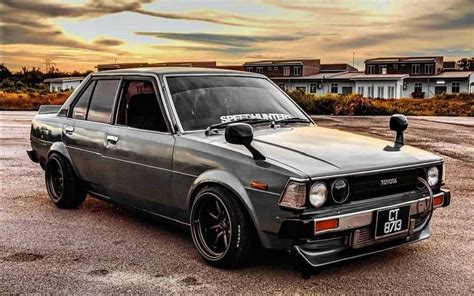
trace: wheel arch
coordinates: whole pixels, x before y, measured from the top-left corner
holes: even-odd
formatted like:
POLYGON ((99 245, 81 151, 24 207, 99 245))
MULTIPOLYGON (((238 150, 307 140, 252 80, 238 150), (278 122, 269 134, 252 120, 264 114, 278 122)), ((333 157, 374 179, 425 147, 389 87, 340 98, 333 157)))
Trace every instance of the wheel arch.
POLYGON ((51 155, 51 154, 55 153, 60 155, 66 159, 69 163, 73 170, 73 173, 77 176, 78 176, 77 171, 72 160, 68 151, 64 143, 60 142, 56 142, 52 144, 49 150, 47 155, 46 160, 47 161, 51 155))
POLYGON ((244 187, 237 177, 228 172, 220 170, 210 170, 203 173, 196 178, 189 191, 187 198, 187 202, 188 210, 190 211, 193 202, 199 191, 206 186, 219 186, 224 188, 233 193, 239 203, 243 206, 251 220, 258 236, 260 244, 265 247, 270 245, 268 239, 261 229, 254 207, 244 187))

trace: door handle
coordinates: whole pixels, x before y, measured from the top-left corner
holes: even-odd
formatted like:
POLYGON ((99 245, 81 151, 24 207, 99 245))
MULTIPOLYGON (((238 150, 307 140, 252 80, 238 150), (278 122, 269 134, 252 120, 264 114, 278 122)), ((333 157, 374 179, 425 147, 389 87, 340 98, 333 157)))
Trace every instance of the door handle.
POLYGON ((119 138, 120 137, 110 135, 108 136, 107 137, 107 142, 111 143, 112 144, 116 144, 118 142, 119 138))
POLYGON ((70 134, 71 133, 75 132, 74 131, 74 127, 70 126, 66 126, 65 128, 65 132, 70 134))

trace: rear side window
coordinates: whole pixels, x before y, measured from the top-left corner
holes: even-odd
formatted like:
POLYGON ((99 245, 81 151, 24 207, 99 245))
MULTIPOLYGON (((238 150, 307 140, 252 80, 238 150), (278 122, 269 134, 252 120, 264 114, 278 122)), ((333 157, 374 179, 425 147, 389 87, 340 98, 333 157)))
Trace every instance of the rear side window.
POLYGON ((72 118, 85 120, 87 115, 87 110, 89 103, 90 98, 92 94, 95 85, 95 81, 94 81, 88 85, 86 89, 81 95, 79 99, 76 103, 73 109, 73 111, 72 118))
POLYGON ((110 121, 112 111, 115 98, 120 81, 121 80, 97 80, 95 88, 91 100, 87 116, 87 120, 97 122, 105 123, 109 123, 110 121))

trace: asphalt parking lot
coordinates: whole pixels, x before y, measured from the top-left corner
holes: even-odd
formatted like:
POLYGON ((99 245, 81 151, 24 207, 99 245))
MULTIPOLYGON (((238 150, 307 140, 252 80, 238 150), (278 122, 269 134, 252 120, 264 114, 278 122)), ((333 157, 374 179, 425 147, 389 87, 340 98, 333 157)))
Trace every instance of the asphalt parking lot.
MULTIPOLYGON (((433 236, 426 241, 356 260, 326 267, 307 280, 303 280, 300 273, 295 271, 292 258, 282 253, 265 252, 250 266, 236 270, 219 270, 206 265, 195 250, 188 230, 166 222, 128 211, 89 197, 79 210, 60 210, 49 201, 44 184, 44 174, 39 166, 29 161, 25 152, 29 145, 29 125, 34 112, 0 112, 0 137, 1 143, 0 166, 0 294, 37 293, 81 294, 86 293, 194 293, 205 294, 240 293, 336 293, 340 294, 379 293, 474 294, 473 262, 474 232, 472 225, 474 181, 474 118, 456 120, 451 118, 410 118, 406 138, 407 143, 446 157, 446 186, 452 190, 453 199, 450 207, 437 210, 432 221, 433 236)), ((392 140, 387 117, 324 117, 316 117, 318 124, 392 140)))

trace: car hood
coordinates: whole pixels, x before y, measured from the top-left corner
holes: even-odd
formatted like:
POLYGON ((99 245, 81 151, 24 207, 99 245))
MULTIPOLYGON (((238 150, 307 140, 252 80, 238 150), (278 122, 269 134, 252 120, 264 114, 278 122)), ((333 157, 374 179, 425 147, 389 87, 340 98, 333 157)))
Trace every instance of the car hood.
POLYGON ((316 126, 285 128, 255 132, 254 145, 265 156, 274 160, 291 166, 310 176, 326 175, 327 174, 352 172, 364 170, 378 169, 418 164, 442 160, 441 158, 431 153, 406 145, 398 149, 394 147, 394 143, 374 138, 333 129, 316 126))
MULTIPOLYGON (((313 177, 344 173, 382 169, 435 162, 440 162, 441 158, 431 153, 406 145, 398 149, 394 147, 394 142, 381 140, 376 138, 359 135, 343 131, 313 125, 309 126, 284 127, 272 129, 255 129, 252 145, 257 149, 268 159, 289 167, 303 175, 313 177)), ((250 155, 249 151, 241 145, 233 145, 225 142, 223 135, 214 135, 205 139, 211 144, 250 155)))

